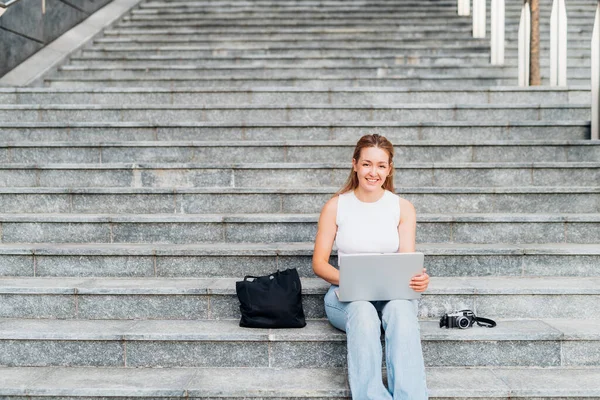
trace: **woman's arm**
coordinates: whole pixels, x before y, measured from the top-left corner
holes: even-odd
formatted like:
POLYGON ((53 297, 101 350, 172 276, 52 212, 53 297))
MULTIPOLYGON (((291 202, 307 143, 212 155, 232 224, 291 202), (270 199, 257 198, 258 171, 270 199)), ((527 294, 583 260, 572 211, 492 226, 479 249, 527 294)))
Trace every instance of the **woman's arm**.
MULTIPOLYGON (((416 212, 414 206, 407 200, 401 198, 400 201, 401 217, 398 230, 400 241, 399 252, 415 252, 416 248, 416 212)), ((410 283, 410 287, 417 292, 423 292, 427 289, 429 282, 429 277, 424 267, 423 273, 412 278, 410 283)))
POLYGON ((338 195, 328 201, 322 209, 318 224, 318 229, 315 241, 312 263, 315 274, 330 283, 335 285, 339 285, 339 271, 328 262, 330 257, 337 230, 336 217, 337 213, 338 195))

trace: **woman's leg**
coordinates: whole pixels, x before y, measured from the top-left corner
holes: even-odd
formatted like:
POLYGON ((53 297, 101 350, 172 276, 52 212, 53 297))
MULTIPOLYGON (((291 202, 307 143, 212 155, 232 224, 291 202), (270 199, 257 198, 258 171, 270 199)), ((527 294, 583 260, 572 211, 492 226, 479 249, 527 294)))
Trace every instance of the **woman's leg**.
POLYGON ((382 320, 385 331, 386 355, 388 386, 395 400, 420 400, 428 398, 424 363, 421 345, 419 324, 417 316, 418 304, 416 300, 391 300, 382 309, 382 320))
POLYGON ((350 387, 353 399, 362 400, 390 400, 393 398, 383 384, 381 369, 382 352, 381 341, 380 321, 376 310, 372 303, 366 301, 346 302, 339 302, 334 292, 337 286, 332 286, 325 297, 325 308, 327 316, 333 326, 347 333, 348 374, 350 387))

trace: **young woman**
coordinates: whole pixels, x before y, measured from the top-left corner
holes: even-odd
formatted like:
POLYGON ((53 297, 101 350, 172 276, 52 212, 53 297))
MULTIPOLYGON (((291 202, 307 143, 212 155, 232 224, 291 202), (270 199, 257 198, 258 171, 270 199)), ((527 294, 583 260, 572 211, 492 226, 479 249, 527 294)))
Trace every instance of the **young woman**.
MULTIPOLYGON (((415 252, 416 214, 413 205, 395 194, 393 180, 393 146, 385 137, 375 134, 363 136, 358 142, 354 151, 350 175, 345 185, 323 208, 319 220, 313 258, 313 271, 319 276, 332 284, 324 299, 326 313, 331 325, 347 333, 348 371, 352 399, 367 399, 380 400, 397 399, 416 400, 427 399, 426 377, 420 339, 420 331, 417 316, 418 300, 366 301, 340 302, 334 292, 339 286, 339 271, 329 263, 334 239, 339 253, 415 252), (380 338, 382 325, 385 332, 385 340, 388 389, 383 385, 381 369, 382 349, 380 338)), ((424 269, 422 274, 411 279, 410 287, 417 292, 425 292, 429 283, 429 277, 424 269)))

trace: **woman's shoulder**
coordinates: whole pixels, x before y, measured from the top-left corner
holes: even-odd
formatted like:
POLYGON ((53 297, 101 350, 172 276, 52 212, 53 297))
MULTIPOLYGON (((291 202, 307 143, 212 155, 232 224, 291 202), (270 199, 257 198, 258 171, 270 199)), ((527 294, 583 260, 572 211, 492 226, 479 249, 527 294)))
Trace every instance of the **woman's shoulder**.
POLYGON ((416 210, 414 206, 410 201, 403 198, 397 195, 399 203, 402 217, 416 216, 416 210))
POLYGON ((336 213, 339 201, 339 199, 340 195, 335 195, 335 196, 328 200, 323 207, 321 212, 324 213, 336 213))

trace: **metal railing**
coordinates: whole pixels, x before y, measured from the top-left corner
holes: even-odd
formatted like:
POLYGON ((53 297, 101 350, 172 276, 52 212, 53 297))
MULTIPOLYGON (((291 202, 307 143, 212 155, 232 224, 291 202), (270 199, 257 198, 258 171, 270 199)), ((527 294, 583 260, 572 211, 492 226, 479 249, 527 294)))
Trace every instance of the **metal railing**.
POLYGON ((564 0, 554 0, 551 13, 550 46, 550 86, 567 86, 567 16, 564 0))
POLYGON ((591 67, 592 77, 591 81, 592 85, 591 91, 592 95, 591 135, 591 140, 600 140, 600 0, 599 0, 596 10, 595 19, 591 43, 592 49, 591 67))
POLYGON ((529 2, 525 1, 523 4, 521 12, 518 33, 518 78, 519 86, 529 86, 530 66, 530 58, 531 42, 530 38, 531 30, 531 10, 529 2))
MULTIPOLYGON (((550 29, 550 86, 567 86, 567 16, 565 4, 565 0, 554 0, 552 5, 550 29)), ((600 141, 600 0, 597 0, 597 4, 591 44, 591 93, 592 97, 591 122, 591 139, 600 141)), ((521 12, 518 33, 518 86, 529 86, 530 78, 531 32, 531 13, 530 0, 524 0, 521 12)), ((491 65, 504 65, 505 35, 505 0, 491 0, 491 65)), ((473 0, 473 38, 485 38, 486 30, 485 0, 473 0)), ((468 16, 470 11, 470 0, 458 0, 458 15, 468 16)))
MULTIPOLYGON (((10 0, 6 1, 0 0, 0 16, 1 16, 6 12, 9 7, 20 1, 21 0, 10 0)), ((46 8, 46 0, 41 0, 42 12, 42 14, 45 14, 46 8)))

